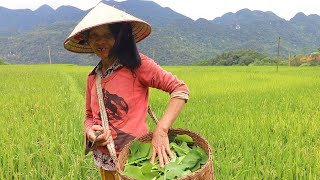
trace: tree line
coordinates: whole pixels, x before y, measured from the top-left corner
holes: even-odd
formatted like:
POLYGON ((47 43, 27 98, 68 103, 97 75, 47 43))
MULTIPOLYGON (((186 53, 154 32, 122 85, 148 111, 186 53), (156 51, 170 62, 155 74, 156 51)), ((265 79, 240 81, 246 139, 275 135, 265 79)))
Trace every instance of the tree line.
POLYGON ((265 54, 252 50, 245 49, 235 50, 227 52, 224 52, 215 56, 199 60, 192 65, 205 66, 249 66, 253 65, 258 66, 271 65, 276 65, 301 66, 316 66, 320 65, 320 48, 318 48, 317 51, 310 54, 304 55, 301 54, 297 55, 293 55, 287 58, 282 57, 276 58, 278 57, 271 57, 265 54))
POLYGON ((4 61, 4 60, 0 58, 0 65, 7 65, 10 64, 4 61))

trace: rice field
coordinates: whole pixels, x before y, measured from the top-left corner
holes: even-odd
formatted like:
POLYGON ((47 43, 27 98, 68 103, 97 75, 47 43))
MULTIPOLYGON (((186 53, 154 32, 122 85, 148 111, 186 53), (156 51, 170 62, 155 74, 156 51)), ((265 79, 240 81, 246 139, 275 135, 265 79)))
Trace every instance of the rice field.
MULTIPOLYGON (((215 179, 320 179, 320 67, 280 67, 277 73, 275 67, 185 67, 163 67, 185 81, 189 87, 191 92, 190 98, 174 126, 198 132, 208 140, 213 150, 215 179)), ((0 179, 98 179, 99 175, 90 155, 84 156, 83 126, 86 76, 93 67, 69 65, 8 65, 0 67, 0 179)), ((152 89, 150 95, 150 105, 156 115, 160 117, 166 106, 169 96, 164 92, 152 89)), ((155 124, 148 118, 151 130, 155 124)))

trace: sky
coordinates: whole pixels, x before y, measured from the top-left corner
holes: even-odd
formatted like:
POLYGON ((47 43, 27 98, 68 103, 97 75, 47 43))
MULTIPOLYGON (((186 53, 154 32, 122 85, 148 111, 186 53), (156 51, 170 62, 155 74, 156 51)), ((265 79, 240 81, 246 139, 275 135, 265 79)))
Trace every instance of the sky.
MULTIPOLYGON (((168 7, 177 12, 184 15, 189 17, 195 20, 199 18, 203 18, 211 20, 217 17, 220 17, 224 14, 230 12, 234 13, 241 9, 246 8, 251 10, 272 11, 278 16, 287 20, 290 20, 293 16, 299 12, 302 12, 307 15, 314 14, 320 15, 320 0, 152 0, 163 7, 168 7)), ((0 0, 0 6, 5 7, 11 9, 29 9, 34 10, 44 4, 48 5, 55 9, 63 5, 69 5, 77 7, 83 10, 86 10, 96 5, 101 0, 0 0)))

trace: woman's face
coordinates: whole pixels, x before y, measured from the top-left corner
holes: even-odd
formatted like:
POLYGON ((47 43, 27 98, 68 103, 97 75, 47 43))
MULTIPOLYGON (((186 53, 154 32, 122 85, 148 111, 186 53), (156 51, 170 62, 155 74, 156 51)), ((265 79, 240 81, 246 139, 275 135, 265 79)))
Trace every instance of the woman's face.
POLYGON ((113 36, 111 32, 108 27, 109 26, 103 25, 101 26, 95 27, 91 29, 89 33, 88 40, 90 46, 95 54, 103 59, 107 58, 110 50, 113 46, 115 41, 113 36))

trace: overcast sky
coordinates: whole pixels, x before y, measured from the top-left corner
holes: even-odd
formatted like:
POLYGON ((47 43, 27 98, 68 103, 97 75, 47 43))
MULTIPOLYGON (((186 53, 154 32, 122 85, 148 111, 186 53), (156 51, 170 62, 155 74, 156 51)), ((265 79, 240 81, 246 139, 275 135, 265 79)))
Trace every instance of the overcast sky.
MULTIPOLYGON (((280 17, 288 20, 292 18, 296 13, 301 12, 305 13, 306 15, 315 14, 320 14, 320 0, 152 0, 155 2, 164 7, 169 7, 173 10, 184 15, 189 17, 195 20, 201 17, 210 20, 214 19, 216 17, 220 17, 224 14, 228 12, 236 12, 241 9, 246 8, 253 10, 272 11, 280 17)), ((55 9, 62 5, 71 5, 79 8, 85 10, 90 8, 96 5, 100 0, 0 0, 0 6, 2 6, 11 9, 29 9, 34 10, 44 4, 48 4, 55 9)))

